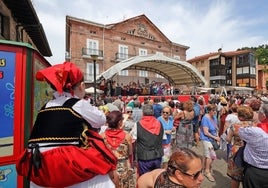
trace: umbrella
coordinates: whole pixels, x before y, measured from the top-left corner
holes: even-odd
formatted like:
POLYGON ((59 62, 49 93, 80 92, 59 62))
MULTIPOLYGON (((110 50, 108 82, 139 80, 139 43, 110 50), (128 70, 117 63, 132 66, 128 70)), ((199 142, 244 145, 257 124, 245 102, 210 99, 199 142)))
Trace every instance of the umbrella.
MULTIPOLYGON (((85 92, 90 94, 94 94, 94 87, 90 87, 86 89, 85 88, 85 92)), ((103 90, 97 89, 96 88, 96 93, 101 94, 105 93, 104 92, 103 90)))

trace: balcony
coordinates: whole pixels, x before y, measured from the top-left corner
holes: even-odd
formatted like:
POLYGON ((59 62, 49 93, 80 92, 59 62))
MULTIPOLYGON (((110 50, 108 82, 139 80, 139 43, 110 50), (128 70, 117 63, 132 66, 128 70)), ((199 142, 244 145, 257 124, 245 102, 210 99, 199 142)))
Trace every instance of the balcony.
POLYGON ((100 58, 102 61, 103 57, 103 52, 104 51, 95 49, 87 48, 82 48, 82 58, 88 58, 92 59, 91 55, 97 55, 99 60, 100 58))
POLYGON ((137 56, 137 55, 122 53, 115 53, 115 62, 119 62, 127 59, 132 57, 137 56))

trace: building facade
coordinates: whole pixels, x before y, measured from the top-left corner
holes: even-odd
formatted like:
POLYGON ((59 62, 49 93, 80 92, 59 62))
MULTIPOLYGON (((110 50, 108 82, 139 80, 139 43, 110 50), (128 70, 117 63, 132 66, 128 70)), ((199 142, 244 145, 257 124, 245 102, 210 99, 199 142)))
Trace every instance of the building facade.
MULTIPOLYGON (((95 63, 96 73, 97 76, 114 65, 122 61, 135 56, 141 56, 160 53, 166 56, 182 60, 186 60, 186 51, 189 47, 171 42, 144 14, 114 24, 110 24, 106 25, 93 22, 68 16, 66 16, 66 60, 69 60, 77 64, 85 72, 85 81, 89 83, 93 82, 94 72, 94 62, 91 55, 96 53, 98 57, 95 63)), ((118 83, 125 85, 132 81, 142 83, 157 81, 162 82, 166 81, 163 77, 155 73, 142 70, 121 70, 118 75, 112 79, 118 83)))
POLYGON ((257 89, 259 92, 260 93, 267 93, 268 89, 268 69, 267 65, 258 65, 258 85, 257 89))
POLYGON ((27 43, 33 46, 37 50, 39 51, 41 55, 48 57, 53 56, 49 45, 44 31, 42 25, 39 20, 36 13, 30 0, 19 0, 21 1, 13 0, 0 0, 0 40, 7 40, 27 43))
POLYGON ((215 88, 225 86, 245 87, 254 88, 254 89, 258 87, 258 65, 253 52, 249 50, 240 50, 227 52, 223 52, 220 48, 217 52, 208 54, 196 57, 192 59, 188 60, 188 62, 195 66, 208 81, 209 85, 207 87, 215 88))

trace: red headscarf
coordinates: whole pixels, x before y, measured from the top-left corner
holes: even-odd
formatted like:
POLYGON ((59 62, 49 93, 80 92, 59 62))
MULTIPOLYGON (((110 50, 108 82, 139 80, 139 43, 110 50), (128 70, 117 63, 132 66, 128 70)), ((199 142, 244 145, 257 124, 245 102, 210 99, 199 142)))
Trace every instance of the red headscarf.
POLYGON ((83 79, 83 74, 81 70, 73 63, 69 62, 63 62, 65 63, 55 65, 41 70, 36 73, 36 79, 40 81, 46 81, 53 85, 59 93, 62 93, 64 88, 69 89, 73 88, 72 87, 83 79))
POLYGON ((107 129, 105 132, 106 137, 107 141, 113 149, 115 149, 124 141, 126 133, 121 129, 117 129, 115 130, 111 129, 107 129))

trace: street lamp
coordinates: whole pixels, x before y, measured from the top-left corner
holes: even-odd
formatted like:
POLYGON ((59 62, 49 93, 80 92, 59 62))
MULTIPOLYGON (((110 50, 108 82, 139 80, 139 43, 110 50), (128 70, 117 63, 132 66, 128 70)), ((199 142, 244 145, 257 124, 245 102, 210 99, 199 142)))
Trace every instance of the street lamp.
POLYGON ((93 88, 94 86, 94 99, 93 97, 94 101, 94 105, 96 105, 96 61, 98 57, 98 55, 94 54, 92 54, 90 55, 93 60, 93 64, 94 76, 93 74, 94 78, 94 83, 93 88))

